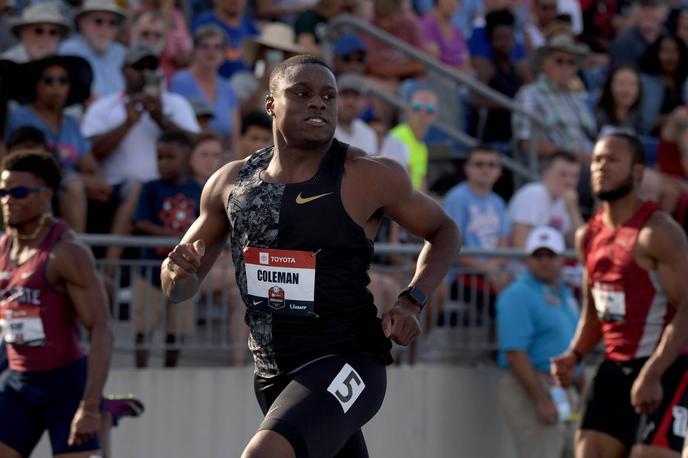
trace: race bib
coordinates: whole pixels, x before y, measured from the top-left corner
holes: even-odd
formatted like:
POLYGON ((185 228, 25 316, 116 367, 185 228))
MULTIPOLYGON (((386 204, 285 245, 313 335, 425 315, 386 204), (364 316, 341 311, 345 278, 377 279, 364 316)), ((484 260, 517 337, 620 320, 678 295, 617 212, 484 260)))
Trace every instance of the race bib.
POLYGON ((17 307, 7 307, 0 312, 0 327, 4 339, 6 343, 15 345, 36 346, 41 346, 45 345, 45 334, 42 320, 40 314, 40 308, 35 306, 19 306, 17 307))
POLYGON ((249 302, 248 307, 272 313, 305 316, 314 316, 314 299, 316 258, 313 252, 248 247, 244 251, 244 259, 247 282, 247 290, 249 302))
POLYGON ((600 320, 610 322, 621 322, 625 321, 626 310, 625 303, 625 293, 622 287, 603 283, 595 283, 592 289, 592 294, 597 312, 600 320))

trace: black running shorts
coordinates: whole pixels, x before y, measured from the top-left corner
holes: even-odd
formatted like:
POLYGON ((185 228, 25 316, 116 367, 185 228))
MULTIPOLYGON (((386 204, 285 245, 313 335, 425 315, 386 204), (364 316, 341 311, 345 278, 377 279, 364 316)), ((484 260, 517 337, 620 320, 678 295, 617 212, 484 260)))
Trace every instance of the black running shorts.
POLYGON ((295 372, 268 379, 256 376, 254 382, 256 397, 265 417, 259 429, 275 431, 285 437, 294 448, 297 458, 367 458, 368 454, 361 429, 378 411, 382 403, 386 388, 386 370, 383 364, 367 357, 336 355, 317 360, 295 372))
POLYGON ((636 442, 681 452, 688 422, 688 357, 680 356, 662 377, 664 397, 659 409, 643 419, 635 413, 630 400, 632 385, 647 359, 642 359, 626 362, 614 362, 606 360, 600 365, 586 396, 585 410, 581 426, 581 430, 593 430, 608 434, 620 441, 630 449, 636 442))

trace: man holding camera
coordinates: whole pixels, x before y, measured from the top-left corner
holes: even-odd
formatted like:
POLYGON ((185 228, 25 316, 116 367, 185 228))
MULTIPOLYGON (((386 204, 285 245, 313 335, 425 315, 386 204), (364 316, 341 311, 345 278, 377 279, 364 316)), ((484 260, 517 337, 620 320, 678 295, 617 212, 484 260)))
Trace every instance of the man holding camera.
POLYGON ((100 162, 107 182, 115 187, 116 192, 101 212, 91 207, 104 207, 95 204, 89 207, 89 223, 107 223, 106 227, 89 227, 89 229, 109 232, 111 216, 128 188, 127 184, 133 181, 144 182, 158 178, 155 142, 162 131, 178 129, 196 134, 200 129, 192 108, 188 101, 181 96, 164 91, 158 65, 159 61, 153 49, 145 45, 136 45, 129 49, 124 59, 122 71, 125 81, 125 91, 97 99, 86 111, 81 130, 92 142, 93 153, 100 162))

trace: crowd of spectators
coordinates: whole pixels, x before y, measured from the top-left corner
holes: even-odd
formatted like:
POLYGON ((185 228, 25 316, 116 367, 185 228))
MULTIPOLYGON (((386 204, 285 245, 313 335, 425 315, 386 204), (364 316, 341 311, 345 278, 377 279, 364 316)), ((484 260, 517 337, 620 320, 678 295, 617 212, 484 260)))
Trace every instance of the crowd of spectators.
MULTIPOLYGON (((183 3, 172 0, 93 0, 71 1, 0 1, 1 133, 8 150, 28 145, 54 152, 64 170, 64 180, 55 210, 78 232, 179 235, 188 223, 161 218, 141 203, 167 179, 161 167, 170 144, 186 152, 183 178, 171 179, 198 206, 197 188, 224 163, 247 156, 271 143, 271 120, 263 110, 269 74, 276 64, 293 55, 312 52, 331 62, 340 86, 337 137, 374 155, 389 156, 407 167, 415 188, 433 193, 463 230, 467 247, 488 250, 503 247, 524 248, 532 228, 549 225, 559 231, 570 249, 573 232, 595 208, 588 184, 588 164, 594 142, 604 133, 618 128, 641 136, 649 162, 644 191, 688 226, 688 109, 688 3, 684 0, 254 0, 219 0, 183 3), (458 73, 512 99, 521 110, 513 111, 485 95, 438 83, 424 63, 368 34, 345 27, 327 28, 332 18, 344 13, 356 15, 458 73), (541 175, 538 181, 514 189, 512 172, 501 164, 505 156, 525 163, 537 156, 541 175), (469 151, 433 128, 438 120, 475 137, 481 146, 469 151), (454 148, 450 177, 433 173, 433 151, 439 142, 454 148), (397 109, 376 95, 383 90, 402 101, 404 109, 397 109)), ((466 284, 488 294, 491 316, 498 293, 523 271, 501 258, 472 257, 460 259, 450 297, 466 299, 466 284)), ((384 224, 383 239, 402 242, 412 237, 384 224)), ((96 254, 116 259, 122 251, 111 248, 96 254)), ((157 196, 160 206, 183 204, 157 196)))

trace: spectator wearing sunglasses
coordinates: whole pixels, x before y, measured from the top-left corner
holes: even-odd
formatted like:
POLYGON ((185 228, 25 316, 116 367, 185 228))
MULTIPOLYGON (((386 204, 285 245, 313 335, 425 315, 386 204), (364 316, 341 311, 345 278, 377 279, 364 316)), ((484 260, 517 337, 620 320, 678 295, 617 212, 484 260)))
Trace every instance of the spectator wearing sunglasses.
POLYGON ((67 35, 70 29, 68 23, 62 16, 58 8, 52 4, 39 4, 25 9, 21 17, 12 22, 11 31, 20 40, 17 44, 2 54, 2 58, 19 63, 23 63, 43 58, 56 52, 61 39, 67 35))
POLYGON ((100 98, 88 107, 82 123, 82 131, 93 143, 93 153, 101 164, 106 181, 116 189, 108 203, 90 202, 89 215, 89 231, 102 233, 109 232, 114 213, 132 188, 132 183, 150 181, 159 178, 156 156, 156 141, 161 132, 168 130, 181 130, 193 133, 201 131, 189 101, 182 96, 165 91, 162 82, 162 77, 158 69, 159 62, 154 50, 142 44, 129 49, 124 59, 124 64, 120 71, 126 83, 125 91, 100 98))
MULTIPOLYGON (((523 85, 516 95, 515 102, 528 112, 538 117, 553 128, 541 133, 540 139, 534 147, 541 158, 546 158, 560 150, 570 151, 582 165, 589 164, 593 146, 597 133, 596 121, 591 109, 587 102, 588 98, 587 92, 575 83, 577 71, 589 53, 586 46, 577 44, 569 35, 561 34, 551 38, 546 45, 538 49, 536 56, 541 71, 534 83, 523 85)), ((524 153, 530 151, 530 139, 534 137, 534 127, 529 119, 515 112, 512 115, 512 129, 520 151, 524 153)), ((589 182, 585 180, 580 185, 589 190, 589 182)))
POLYGON ((391 130, 391 134, 407 146, 409 152, 408 165, 412 183, 415 189, 423 191, 427 190, 426 178, 428 165, 428 149, 423 140, 427 132, 436 119, 438 98, 436 94, 425 84, 417 84, 409 89, 408 101, 405 111, 405 122, 398 125, 391 130))
POLYGON ((333 49, 333 64, 336 75, 347 73, 351 73, 364 74, 366 69, 367 47, 361 38, 354 34, 348 34, 339 38, 335 43, 333 49))
MULTIPOLYGON (((443 202, 444 209, 455 222, 461 231, 465 247, 482 249, 488 251, 509 246, 510 225, 504 200, 492 190, 502 171, 499 152, 487 146, 480 145, 471 149, 463 167, 466 179, 448 191, 443 202)), ((457 263, 460 267, 452 277, 452 290, 453 298, 470 303, 470 297, 477 298, 479 308, 485 307, 482 303, 487 297, 492 317, 495 294, 504 288, 511 279, 504 270, 506 259, 494 257, 489 258, 468 256, 457 257, 457 263)))
POLYGON ((120 8, 111 0, 86 0, 81 8, 76 11, 75 22, 78 33, 67 39, 59 48, 59 53, 65 55, 74 55, 82 57, 88 61, 93 69, 94 75, 91 91, 93 98, 101 97, 120 92, 124 89, 124 80, 120 71, 127 50, 123 45, 115 41, 117 35, 126 16, 125 11, 120 8))
POLYGON ((40 130, 45 137, 47 146, 55 152, 62 169, 64 178, 61 189, 65 192, 60 207, 63 218, 78 232, 85 231, 86 213, 86 195, 106 199, 111 190, 100 173, 100 167, 91 153, 91 144, 83 135, 77 121, 63 111, 66 106, 81 104, 89 97, 92 74, 91 68, 85 59, 75 56, 53 56, 20 65, 18 69, 19 77, 12 95, 20 104, 11 111, 6 128, 6 137, 16 129, 23 126, 32 126, 40 130))
POLYGON ((571 291, 561 280, 565 245, 561 234, 551 227, 543 226, 534 229, 528 238, 526 246, 528 270, 501 293, 497 301, 497 317, 499 344, 499 363, 505 370, 500 384, 499 397, 503 412, 515 443, 518 458, 559 458, 572 455, 573 436, 575 427, 572 414, 576 409, 579 397, 578 392, 571 388, 565 390, 554 385, 550 372, 550 360, 566 350, 575 333, 579 314, 579 307, 571 291))

